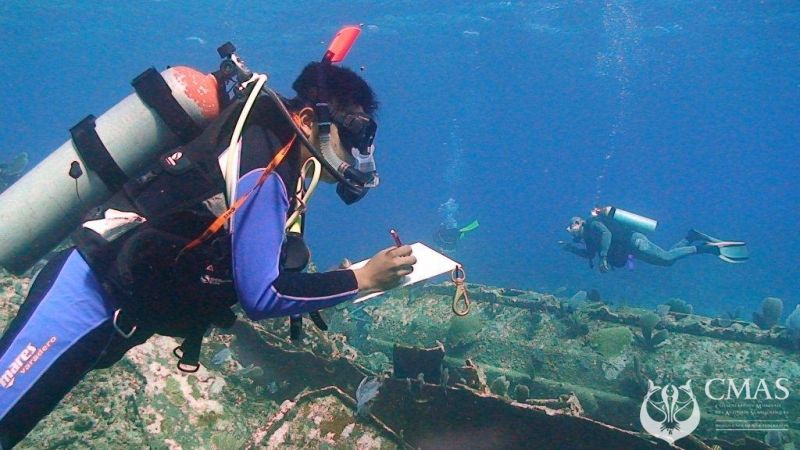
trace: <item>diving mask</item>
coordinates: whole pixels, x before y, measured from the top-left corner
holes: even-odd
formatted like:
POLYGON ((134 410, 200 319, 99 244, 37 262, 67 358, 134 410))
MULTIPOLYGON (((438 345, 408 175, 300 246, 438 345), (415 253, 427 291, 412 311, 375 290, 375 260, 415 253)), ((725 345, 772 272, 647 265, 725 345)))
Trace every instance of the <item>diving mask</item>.
POLYGON ((358 181, 365 187, 369 188, 376 187, 379 183, 374 156, 374 141, 377 130, 377 124, 369 115, 362 113, 348 113, 331 111, 331 121, 336 124, 338 133, 342 146, 348 149, 355 160, 354 168, 361 174, 358 181))
POLYGON ((574 241, 575 239, 579 240, 580 238, 583 225, 585 222, 582 218, 578 217, 573 217, 570 222, 566 230, 571 236, 572 234, 574 241))

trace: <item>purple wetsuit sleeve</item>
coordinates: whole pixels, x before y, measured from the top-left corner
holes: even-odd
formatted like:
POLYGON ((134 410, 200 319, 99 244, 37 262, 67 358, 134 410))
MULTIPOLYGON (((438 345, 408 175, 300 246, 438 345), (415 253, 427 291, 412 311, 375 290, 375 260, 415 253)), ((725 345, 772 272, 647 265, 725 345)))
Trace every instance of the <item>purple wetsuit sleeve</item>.
MULTIPOLYGON (((289 207, 287 191, 280 177, 276 174, 271 174, 260 188, 252 193, 250 197, 232 218, 233 273, 237 295, 244 311, 253 320, 303 313, 329 307, 353 298, 358 290, 354 272, 346 270, 315 274, 281 272, 279 266, 281 249, 284 237, 285 220, 289 207)), ((263 168, 246 173, 238 183, 237 198, 249 192, 263 172, 263 168)))

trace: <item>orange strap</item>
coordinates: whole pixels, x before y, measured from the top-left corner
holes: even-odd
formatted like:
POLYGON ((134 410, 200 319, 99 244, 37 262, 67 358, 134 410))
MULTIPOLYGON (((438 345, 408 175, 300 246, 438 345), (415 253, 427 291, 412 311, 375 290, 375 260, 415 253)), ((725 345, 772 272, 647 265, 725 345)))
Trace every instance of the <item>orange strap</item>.
POLYGON ((270 162, 264 169, 264 171, 257 182, 248 193, 241 197, 229 208, 223 213, 215 219, 203 233, 188 244, 181 250, 181 254, 185 251, 194 249, 200 245, 222 228, 228 220, 232 217, 236 210, 242 206, 252 193, 261 187, 268 177, 283 160, 294 143, 296 139, 295 134, 286 145, 279 150, 270 162))

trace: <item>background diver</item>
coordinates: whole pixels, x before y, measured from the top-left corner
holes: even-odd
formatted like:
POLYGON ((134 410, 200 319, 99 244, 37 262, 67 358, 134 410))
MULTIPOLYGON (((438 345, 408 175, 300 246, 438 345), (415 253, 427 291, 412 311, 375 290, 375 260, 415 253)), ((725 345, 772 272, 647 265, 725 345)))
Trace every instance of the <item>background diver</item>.
POLYGON ((474 220, 466 226, 459 226, 456 217, 459 209, 459 205, 453 198, 449 198, 448 200, 439 206, 438 211, 441 217, 441 221, 434 234, 434 240, 436 244, 442 251, 449 252, 454 252, 457 248, 458 243, 467 233, 476 229, 479 225, 478 221, 474 220))
POLYGON ((749 257, 745 243, 740 241, 725 241, 712 237, 693 229, 689 230, 685 237, 666 250, 651 242, 642 232, 655 231, 656 221, 614 207, 594 208, 589 218, 573 217, 566 230, 573 236, 573 242, 558 241, 562 248, 581 257, 589 259, 591 267, 596 254, 598 258, 598 267, 601 272, 608 272, 611 267, 631 267, 633 259, 660 266, 671 266, 678 260, 695 254, 712 254, 729 263, 745 263, 749 257))

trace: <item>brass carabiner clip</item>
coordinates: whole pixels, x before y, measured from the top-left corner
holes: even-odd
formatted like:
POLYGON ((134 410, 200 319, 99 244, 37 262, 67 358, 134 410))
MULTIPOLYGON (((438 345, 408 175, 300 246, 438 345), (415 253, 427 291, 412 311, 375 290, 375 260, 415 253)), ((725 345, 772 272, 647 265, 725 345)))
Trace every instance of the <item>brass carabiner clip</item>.
POLYGON ((466 316, 470 311, 471 304, 465 284, 466 274, 465 270, 461 265, 457 265, 451 272, 451 279, 455 286, 455 291, 453 299, 452 308, 453 313, 458 316, 466 316), (459 309, 459 302, 463 303, 463 308, 459 309))

